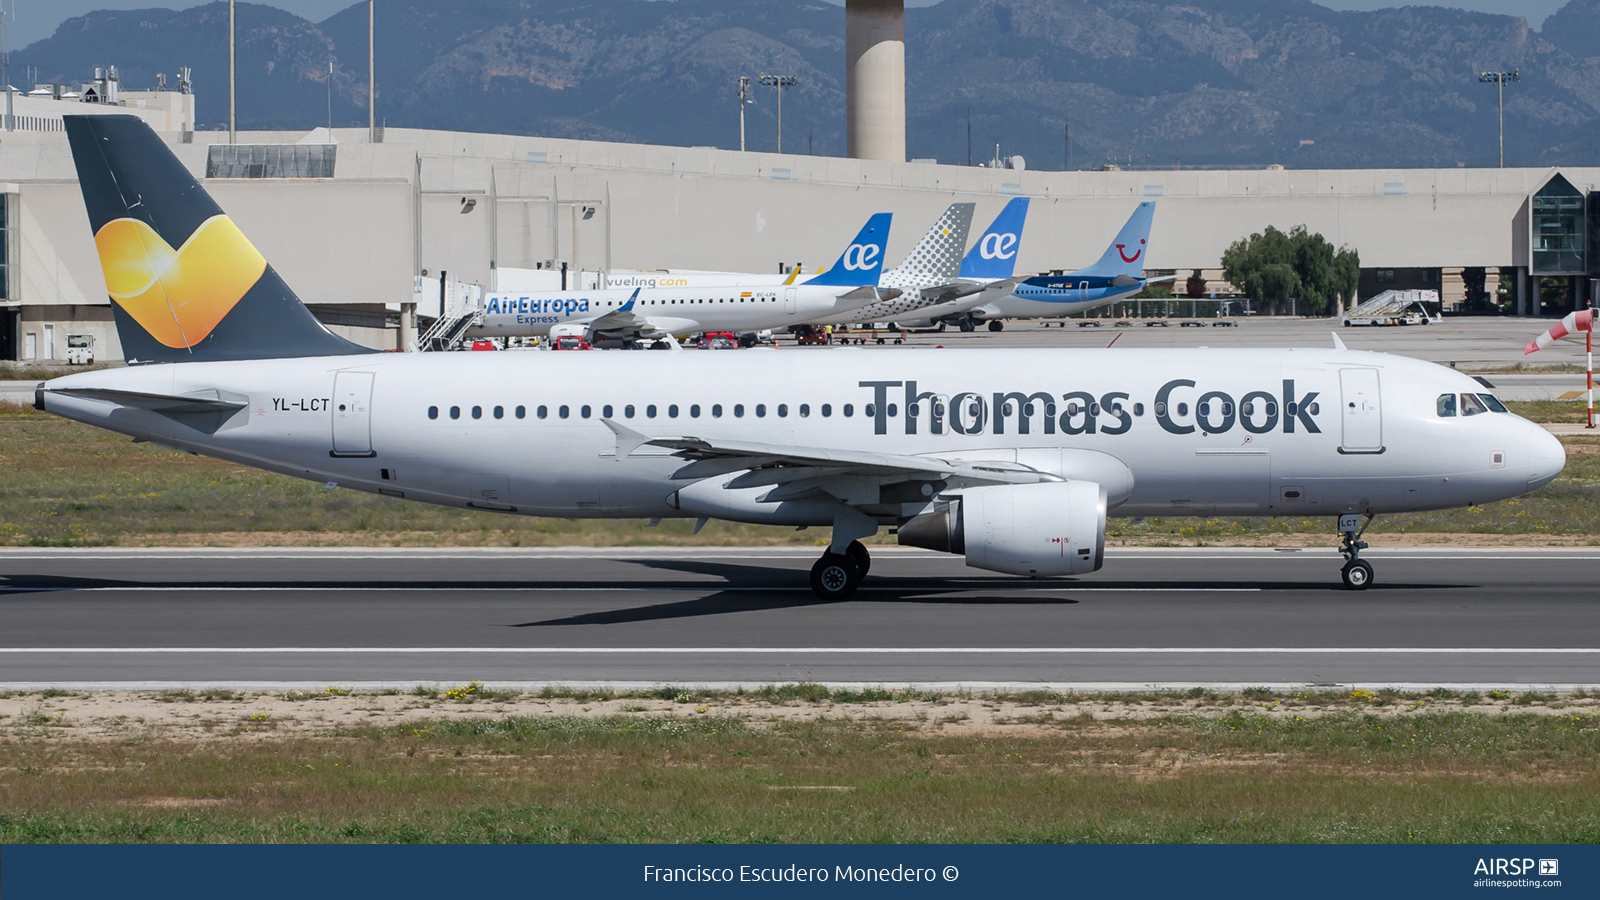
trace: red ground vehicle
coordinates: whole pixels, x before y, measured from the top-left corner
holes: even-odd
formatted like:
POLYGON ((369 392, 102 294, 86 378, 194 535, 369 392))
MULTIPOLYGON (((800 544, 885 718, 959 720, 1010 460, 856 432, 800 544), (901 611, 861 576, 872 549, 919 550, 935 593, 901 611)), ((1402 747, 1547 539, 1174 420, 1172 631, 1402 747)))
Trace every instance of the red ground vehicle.
POLYGON ((740 346, 737 337, 732 333, 705 333, 697 344, 697 349, 736 349, 740 346))
POLYGON ((469 349, 473 351, 493 351, 497 349, 493 341, 485 340, 474 340, 471 344, 469 349))
POLYGON ((791 331, 796 337, 799 345, 831 344, 831 334, 825 326, 815 325, 799 325, 791 327, 791 331))
POLYGON ((564 335, 556 338, 550 347, 554 350, 588 350, 592 349, 590 342, 578 335, 564 335))

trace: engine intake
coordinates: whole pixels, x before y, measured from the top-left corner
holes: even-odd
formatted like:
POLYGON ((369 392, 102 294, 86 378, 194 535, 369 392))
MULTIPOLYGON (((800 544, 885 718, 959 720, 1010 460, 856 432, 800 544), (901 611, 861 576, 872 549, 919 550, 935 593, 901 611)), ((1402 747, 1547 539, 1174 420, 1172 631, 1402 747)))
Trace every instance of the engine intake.
POLYGON ((924 512, 901 523, 898 532, 899 544, 965 555, 967 566, 999 572, 1033 576, 1081 574, 1098 570, 1103 563, 1107 502, 1105 489, 1095 482, 1070 481, 1037 484, 992 486, 965 489, 960 498, 935 503, 924 512))

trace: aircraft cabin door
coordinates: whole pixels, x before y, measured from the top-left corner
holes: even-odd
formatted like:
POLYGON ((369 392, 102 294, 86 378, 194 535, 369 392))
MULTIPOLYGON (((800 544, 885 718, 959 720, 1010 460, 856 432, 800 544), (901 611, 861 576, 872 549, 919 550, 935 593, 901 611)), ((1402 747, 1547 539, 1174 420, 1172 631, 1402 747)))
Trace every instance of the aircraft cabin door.
POLYGON ((796 302, 797 296, 797 288, 785 288, 784 297, 784 306, 786 314, 791 315, 796 314, 797 310, 796 302))
POLYGON ((371 401, 374 372, 338 372, 335 377, 334 394, 332 402, 333 430, 333 457, 376 457, 371 445, 371 401))
POLYGON ((1379 453, 1383 451, 1379 377, 1377 368, 1340 369, 1342 434, 1341 453, 1379 453))
POLYGON ((1076 300, 1080 303, 1087 302, 1089 298, 1089 283, 1086 281, 1081 281, 1078 288, 1076 300))

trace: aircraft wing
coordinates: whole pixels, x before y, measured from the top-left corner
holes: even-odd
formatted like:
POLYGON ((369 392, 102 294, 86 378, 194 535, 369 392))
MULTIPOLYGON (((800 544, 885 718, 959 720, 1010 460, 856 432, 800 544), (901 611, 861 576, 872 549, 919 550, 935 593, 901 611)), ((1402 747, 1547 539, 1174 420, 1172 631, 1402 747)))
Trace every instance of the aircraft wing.
POLYGON ((692 436, 650 437, 609 419, 600 420, 617 436, 617 458, 622 460, 644 445, 674 449, 674 455, 689 462, 671 475, 674 480, 693 481, 742 472, 723 486, 729 490, 768 486, 775 488, 761 497, 762 502, 776 502, 820 494, 832 495, 850 505, 879 503, 879 487, 900 482, 941 482, 940 490, 978 485, 1059 481, 1060 477, 1014 463, 983 460, 968 460, 770 444, 755 442, 710 440, 692 436))
POLYGON ((634 309, 640 289, 636 289, 629 300, 620 307, 585 323, 585 327, 591 337, 624 338, 659 338, 670 334, 634 309))

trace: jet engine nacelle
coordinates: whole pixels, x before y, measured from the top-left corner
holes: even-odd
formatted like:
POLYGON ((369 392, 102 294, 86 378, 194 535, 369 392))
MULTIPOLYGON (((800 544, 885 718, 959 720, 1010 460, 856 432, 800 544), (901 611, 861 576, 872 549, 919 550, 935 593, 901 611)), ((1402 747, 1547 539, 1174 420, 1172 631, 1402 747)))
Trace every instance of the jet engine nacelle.
POLYGON ((967 566, 1011 574, 1035 576, 1079 574, 1098 570, 1103 562, 1107 501, 1104 488, 1095 482, 1071 481, 1033 484, 989 486, 965 489, 960 498, 936 503, 926 511, 900 524, 899 544, 966 555, 967 566))

